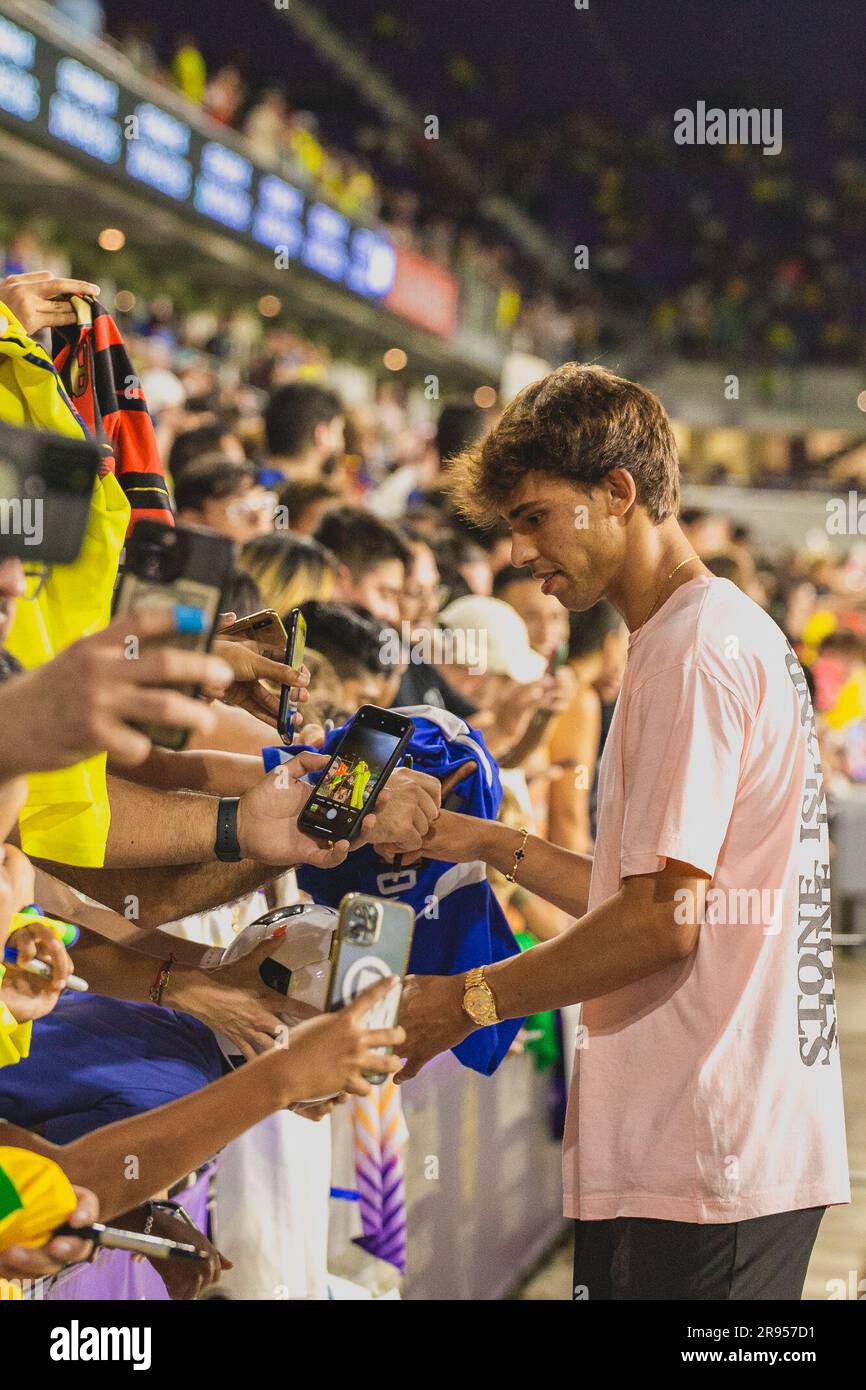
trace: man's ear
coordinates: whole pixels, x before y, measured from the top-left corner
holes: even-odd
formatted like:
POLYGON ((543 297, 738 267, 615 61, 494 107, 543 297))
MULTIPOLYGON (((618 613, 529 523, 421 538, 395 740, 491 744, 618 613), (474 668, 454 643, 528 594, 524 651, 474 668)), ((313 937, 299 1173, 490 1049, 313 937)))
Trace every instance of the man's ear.
POLYGON ((619 467, 613 469, 603 477, 599 486, 604 489, 610 514, 621 518, 637 500, 636 486, 632 474, 625 468, 619 467))
POLYGON ((325 450, 330 452, 330 434, 332 422, 327 422, 321 421, 314 426, 313 439, 314 445, 317 450, 325 450))

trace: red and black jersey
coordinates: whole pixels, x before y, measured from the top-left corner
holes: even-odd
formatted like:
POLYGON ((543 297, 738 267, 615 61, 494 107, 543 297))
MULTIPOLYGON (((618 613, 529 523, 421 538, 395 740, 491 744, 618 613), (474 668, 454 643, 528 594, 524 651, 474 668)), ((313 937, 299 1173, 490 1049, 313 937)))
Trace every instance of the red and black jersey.
POLYGON ((97 440, 108 442, 113 456, 107 459, 107 471, 114 472, 132 508, 129 532, 141 518, 174 525, 170 494, 156 444, 154 429, 139 379, 135 374, 122 337, 112 317, 102 305, 95 301, 92 306, 92 325, 76 325, 53 330, 53 362, 81 418, 97 440))

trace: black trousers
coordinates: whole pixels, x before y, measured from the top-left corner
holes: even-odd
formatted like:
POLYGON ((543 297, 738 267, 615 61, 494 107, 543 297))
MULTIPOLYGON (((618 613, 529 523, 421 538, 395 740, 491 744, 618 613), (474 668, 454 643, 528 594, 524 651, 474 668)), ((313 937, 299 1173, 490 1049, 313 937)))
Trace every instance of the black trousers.
POLYGON ((819 1207, 775 1214, 734 1223, 702 1224, 632 1217, 575 1222, 574 1300, 771 1300, 800 1301, 808 1265, 825 1207, 819 1207))

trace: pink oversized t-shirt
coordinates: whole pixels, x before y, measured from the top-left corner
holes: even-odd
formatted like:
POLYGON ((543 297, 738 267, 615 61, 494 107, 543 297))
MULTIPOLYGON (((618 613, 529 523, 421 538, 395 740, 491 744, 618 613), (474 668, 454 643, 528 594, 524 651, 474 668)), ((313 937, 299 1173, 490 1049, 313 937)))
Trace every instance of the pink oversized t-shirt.
POLYGON ((631 1216, 694 1222, 727 1222, 850 1200, 831 949, 826 807, 811 704, 801 665, 779 628, 763 610, 727 580, 702 576, 681 586, 630 639, 628 663, 600 766, 598 828, 589 902, 590 910, 617 893, 625 877, 658 871, 670 857, 709 873, 698 947, 689 959, 584 1005, 564 1142, 565 1214, 582 1220, 631 1216))

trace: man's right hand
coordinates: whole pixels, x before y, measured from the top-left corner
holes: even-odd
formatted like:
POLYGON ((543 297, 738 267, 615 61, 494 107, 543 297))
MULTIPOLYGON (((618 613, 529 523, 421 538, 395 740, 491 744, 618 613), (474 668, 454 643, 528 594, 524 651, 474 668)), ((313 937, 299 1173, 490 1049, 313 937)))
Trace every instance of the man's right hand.
POLYGON ((44 270, 8 276, 0 281, 0 303, 5 304, 30 336, 44 328, 69 326, 76 322, 76 312, 68 300, 70 295, 98 298, 101 289, 97 285, 75 279, 55 277, 50 271, 44 270))
POLYGON ((206 702, 192 699, 173 687, 187 684, 208 686, 229 683, 233 673, 218 657, 151 643, 178 630, 174 610, 148 608, 115 619, 108 627, 71 645, 51 661, 7 681, 0 689, 0 766, 5 777, 69 766, 99 752, 107 751, 115 766, 134 767, 145 760, 152 747, 149 737, 131 724, 153 722, 207 734, 214 723, 214 714, 206 702))
POLYGON ((364 991, 349 1005, 336 1012, 325 1014, 290 1029, 285 1042, 274 1055, 280 1060, 271 1064, 282 1068, 287 1104, 308 1098, 329 1097, 342 1092, 366 1096, 373 1089, 363 1074, 393 1074, 401 1069, 401 1056, 374 1051, 384 1046, 399 1049, 406 1039, 402 1027, 386 1029, 368 1029, 364 1021, 371 1008, 395 986, 394 978, 378 982, 364 991))

